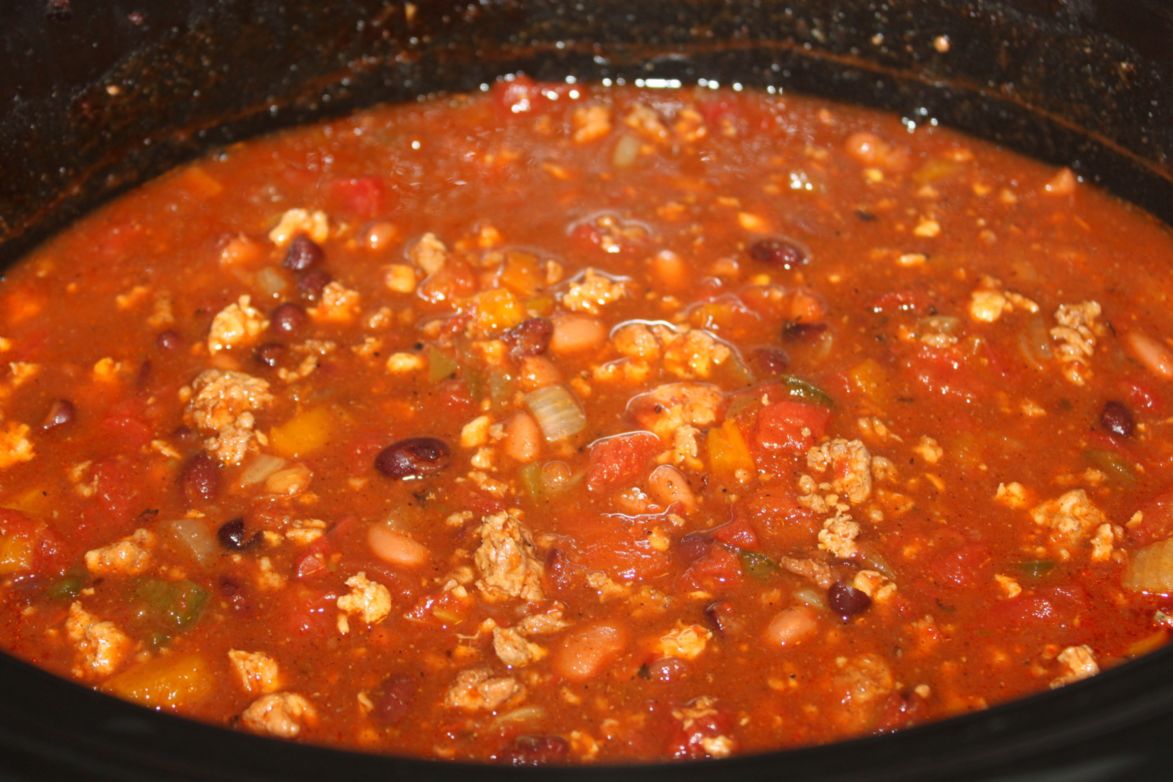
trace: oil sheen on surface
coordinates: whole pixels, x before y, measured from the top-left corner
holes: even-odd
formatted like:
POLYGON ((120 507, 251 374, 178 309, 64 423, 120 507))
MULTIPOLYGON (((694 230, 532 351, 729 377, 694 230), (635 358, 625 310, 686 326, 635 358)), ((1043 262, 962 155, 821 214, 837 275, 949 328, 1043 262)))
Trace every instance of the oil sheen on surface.
POLYGON ((480 95, 386 109, 237 146, 159 179, 84 220, 7 273, 0 285, 0 613, 4 649, 57 673, 134 701, 242 730, 380 752, 525 763, 720 757, 884 732, 1068 684, 1164 644, 1173 582, 1171 279, 1173 240, 1168 229, 1072 177, 951 132, 811 99, 716 91, 647 92, 532 83, 519 77, 480 95))

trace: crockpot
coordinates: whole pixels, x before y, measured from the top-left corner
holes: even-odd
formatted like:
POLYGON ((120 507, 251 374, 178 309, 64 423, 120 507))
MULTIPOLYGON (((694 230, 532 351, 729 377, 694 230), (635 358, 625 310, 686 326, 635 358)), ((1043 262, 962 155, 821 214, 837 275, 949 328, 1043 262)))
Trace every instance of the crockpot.
MULTIPOLYGON (((0 8, 0 269, 98 203, 186 159, 239 139, 383 101, 405 101, 433 93, 475 89, 499 76, 522 71, 538 79, 612 80, 652 87, 709 82, 814 94, 896 111, 911 125, 941 122, 1073 170, 1173 224, 1173 7, 1160 0, 724 0, 485 0, 349 1, 291 0, 26 0, 0 8)), ((145 710, 64 681, 0 654, 0 778, 114 780, 489 779, 521 775, 645 779, 776 778, 790 780, 1128 780, 1173 777, 1173 648, 1167 648, 1079 683, 983 711, 895 733, 798 750, 686 764, 561 769, 515 769, 367 755, 258 738, 145 710)))

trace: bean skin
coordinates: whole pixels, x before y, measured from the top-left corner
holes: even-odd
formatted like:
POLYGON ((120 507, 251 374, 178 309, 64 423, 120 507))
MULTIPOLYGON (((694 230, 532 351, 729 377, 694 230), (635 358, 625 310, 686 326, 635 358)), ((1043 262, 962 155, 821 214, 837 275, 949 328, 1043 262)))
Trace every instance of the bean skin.
POLYGON ((315 301, 319 299, 324 288, 330 283, 332 279, 330 275, 320 270, 311 270, 299 276, 297 284, 299 290, 304 298, 309 301, 315 301))
POLYGON ((41 426, 43 430, 47 431, 70 424, 76 419, 76 409, 74 405, 71 401, 64 399, 59 399, 52 403, 41 426))
POLYGON ((201 452, 189 459, 182 469, 180 476, 180 486, 189 505, 194 505, 200 502, 207 502, 213 500, 219 492, 220 486, 220 465, 216 460, 205 452, 201 452))
POLYGON ((318 265, 323 261, 325 254, 321 247, 304 234, 299 233, 293 237, 288 246, 287 251, 282 263, 285 268, 295 271, 304 271, 318 265))
POLYGON ((294 302, 284 302, 274 309, 270 316, 270 328, 278 333, 289 334, 296 332, 308 322, 309 318, 304 308, 294 302))
POLYGON ((441 440, 431 437, 416 437, 398 441, 384 448, 375 458, 374 466, 384 476, 398 480, 417 479, 442 471, 451 461, 451 453, 448 445, 441 440))
POLYGON ((224 523, 217 529, 217 537, 223 547, 232 551, 243 551, 253 547, 260 542, 261 536, 260 531, 248 536, 243 518, 238 517, 224 523))
POLYGON ((854 616, 868 609, 872 603, 871 598, 864 592, 842 582, 837 582, 828 587, 828 603, 831 609, 845 621, 854 616))
POLYGON ((502 340, 511 347, 511 353, 516 357, 532 356, 544 354, 547 350, 554 330, 553 322, 544 318, 531 318, 522 322, 502 335, 502 340))
POLYGON ((569 754, 569 744, 564 738, 554 735, 520 735, 500 754, 499 761, 514 766, 533 766, 565 762, 569 754))
POLYGON ((756 240, 748 246, 748 254, 753 260, 786 270, 789 270, 809 264, 809 258, 806 252, 796 244, 788 240, 778 237, 769 237, 756 240))
POLYGON ((1100 415, 1100 424, 1104 429, 1112 434, 1122 437, 1131 437, 1135 427, 1134 419, 1129 408, 1119 401, 1111 400, 1104 405, 1100 415))
POLYGON ((254 351, 254 357, 258 363, 270 368, 275 368, 280 365, 282 359, 286 351, 285 347, 278 343, 266 343, 257 347, 254 351))
POLYGON ((419 684, 415 678, 406 674, 392 674, 384 679, 372 694, 372 718, 385 725, 394 725, 403 721, 408 715, 416 699, 419 684))

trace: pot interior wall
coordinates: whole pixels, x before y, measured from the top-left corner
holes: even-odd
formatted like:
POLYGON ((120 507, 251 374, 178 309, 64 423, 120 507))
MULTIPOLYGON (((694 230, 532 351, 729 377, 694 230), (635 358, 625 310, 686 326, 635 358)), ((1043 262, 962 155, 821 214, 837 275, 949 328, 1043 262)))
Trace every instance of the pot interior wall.
POLYGON ((180 162, 232 140, 379 102, 411 100, 421 94, 470 89, 520 69, 538 78, 618 79, 693 84, 700 78, 758 87, 773 86, 892 109, 917 122, 939 120, 1052 162, 1065 164, 1168 221, 1173 221, 1173 111, 1167 83, 1173 11, 1159 0, 1052 2, 1046 0, 877 2, 873 0, 798 0, 789 3, 670 0, 571 2, 494 0, 472 3, 443 0, 414 4, 364 0, 332 5, 309 0, 186 0, 115 0, 105 4, 55 1, 11 4, 0 12, 9 99, 0 126, 0 263, 10 262, 51 232, 107 198, 180 162))

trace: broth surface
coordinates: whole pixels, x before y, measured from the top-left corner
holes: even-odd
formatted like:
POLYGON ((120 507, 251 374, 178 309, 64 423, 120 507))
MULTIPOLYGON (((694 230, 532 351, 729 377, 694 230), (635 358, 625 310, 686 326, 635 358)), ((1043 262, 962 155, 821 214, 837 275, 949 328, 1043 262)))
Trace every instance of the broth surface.
POLYGON ((119 697, 241 730, 371 751, 524 764, 712 757, 827 742, 942 718, 1073 682, 1163 645, 1173 624, 1173 498, 1172 236, 1168 227, 1056 170, 947 130, 808 98, 701 90, 663 91, 536 84, 520 76, 479 94, 372 111, 238 145, 166 175, 89 216, 7 272, 0 285, 0 642, 11 654, 119 697))

